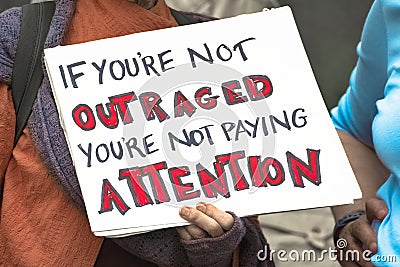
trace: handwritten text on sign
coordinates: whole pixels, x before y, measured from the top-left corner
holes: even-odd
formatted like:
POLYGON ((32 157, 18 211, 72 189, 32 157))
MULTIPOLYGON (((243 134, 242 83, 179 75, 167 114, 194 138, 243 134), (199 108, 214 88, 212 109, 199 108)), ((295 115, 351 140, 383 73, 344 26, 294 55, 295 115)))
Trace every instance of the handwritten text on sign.
POLYGON ((221 209, 234 211, 239 215, 245 215, 349 203, 360 194, 351 171, 325 108, 289 9, 284 9, 189 26, 144 33, 46 50, 46 62, 50 75, 53 89, 76 169, 93 231, 97 232, 127 229, 125 233, 139 231, 142 226, 156 229, 182 222, 175 208, 186 204, 191 205, 201 200, 212 201, 221 209), (343 189, 343 183, 349 184, 346 195, 338 196, 332 194, 334 187, 343 189), (175 42, 173 36, 187 36, 186 42, 175 42), (233 35, 228 32, 232 27, 239 30, 233 35), (266 28, 271 23, 280 26, 266 28), (294 201, 280 201, 288 197, 294 201), (208 36, 202 37, 201 32, 207 32, 208 36))

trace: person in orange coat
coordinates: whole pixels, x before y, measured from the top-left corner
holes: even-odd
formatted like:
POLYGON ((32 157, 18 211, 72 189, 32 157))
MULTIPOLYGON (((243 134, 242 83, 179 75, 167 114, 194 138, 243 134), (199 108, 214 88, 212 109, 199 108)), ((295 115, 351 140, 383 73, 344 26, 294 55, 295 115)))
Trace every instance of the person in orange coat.
MULTIPOLYGON (((51 91, 50 83, 46 74, 39 91, 26 127, 14 148, 15 113, 10 88, 13 66, 20 29, 21 15, 21 8, 12 8, 0 14, 0 183, 1 187, 0 254, 0 265, 15 266, 198 266, 230 266, 235 263, 245 266, 275 266, 269 258, 263 262, 257 261, 257 252, 265 248, 267 243, 257 222, 250 218, 239 218, 234 214, 216 209, 213 205, 201 203, 196 207, 185 207, 180 210, 180 216, 192 224, 178 229, 172 228, 113 240, 95 237, 90 230, 80 189, 51 91)), ((169 8, 163 0, 57 0, 55 12, 45 44, 46 48, 62 44, 66 45, 146 31, 178 26, 169 8)), ((208 18, 197 15, 193 15, 198 19, 207 20, 208 18)))

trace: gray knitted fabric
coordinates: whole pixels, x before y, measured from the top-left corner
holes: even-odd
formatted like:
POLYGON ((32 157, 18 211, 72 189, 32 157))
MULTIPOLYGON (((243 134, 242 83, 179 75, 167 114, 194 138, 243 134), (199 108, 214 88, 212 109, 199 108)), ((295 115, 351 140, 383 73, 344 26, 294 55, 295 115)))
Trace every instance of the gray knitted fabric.
MULTIPOLYGON (((220 266, 229 265, 232 258, 233 250, 239 245, 240 249, 240 266, 274 266, 273 262, 257 262, 257 252, 264 247, 267 243, 258 226, 254 224, 251 220, 234 216, 235 220, 233 228, 221 237, 198 240, 191 242, 182 242, 175 229, 166 229, 129 237, 116 239, 115 242, 131 253, 143 259, 161 266, 220 266)), ((74 204, 82 210, 85 209, 78 181, 60 122, 57 110, 52 93, 48 77, 46 73, 38 94, 28 124, 30 133, 38 151, 49 170, 74 204)), ((11 85, 12 71, 20 29, 21 8, 14 8, 0 14, 0 81, 11 85)), ((73 14, 75 6, 75 0, 56 0, 56 8, 47 39, 45 43, 45 48, 54 47, 61 44, 63 38, 73 14)))

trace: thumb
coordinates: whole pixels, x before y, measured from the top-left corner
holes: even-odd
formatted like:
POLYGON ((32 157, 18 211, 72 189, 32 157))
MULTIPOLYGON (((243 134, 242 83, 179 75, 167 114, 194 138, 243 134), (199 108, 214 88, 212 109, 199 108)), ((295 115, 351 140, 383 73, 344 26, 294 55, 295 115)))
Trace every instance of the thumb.
POLYGON ((381 199, 377 197, 376 197, 369 199, 366 203, 366 215, 369 223, 372 223, 372 221, 377 220, 381 221, 385 218, 388 213, 388 208, 385 202, 381 199))

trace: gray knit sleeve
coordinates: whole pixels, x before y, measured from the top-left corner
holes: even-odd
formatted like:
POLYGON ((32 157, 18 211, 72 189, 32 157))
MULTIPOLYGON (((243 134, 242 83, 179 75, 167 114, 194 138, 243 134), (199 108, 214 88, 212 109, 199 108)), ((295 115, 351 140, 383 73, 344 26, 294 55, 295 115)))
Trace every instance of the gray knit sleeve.
POLYGON ((228 231, 223 235, 217 238, 206 238, 197 240, 187 241, 181 240, 181 242, 186 251, 187 257, 190 263, 190 266, 199 267, 215 267, 232 266, 233 253, 235 249, 239 248, 239 265, 245 267, 275 267, 275 265, 270 254, 270 248, 263 234, 257 219, 253 216, 240 218, 233 213, 229 212, 234 218, 234 224, 231 230, 228 231), (265 254, 265 260, 259 260, 257 256, 261 249, 265 254))
POLYGON ((182 244, 186 251, 191 266, 201 267, 202 266, 222 267, 231 265, 233 254, 234 251, 241 241, 246 232, 246 229, 242 220, 242 219, 231 213, 234 218, 234 223, 232 228, 220 237, 212 238, 203 238, 203 239, 187 241, 181 240, 182 244))
POLYGON ((0 14, 0 82, 4 82, 8 84, 11 84, 12 71, 16 52, 16 49, 19 38, 21 20, 22 8, 12 8, 5 11, 0 14))

